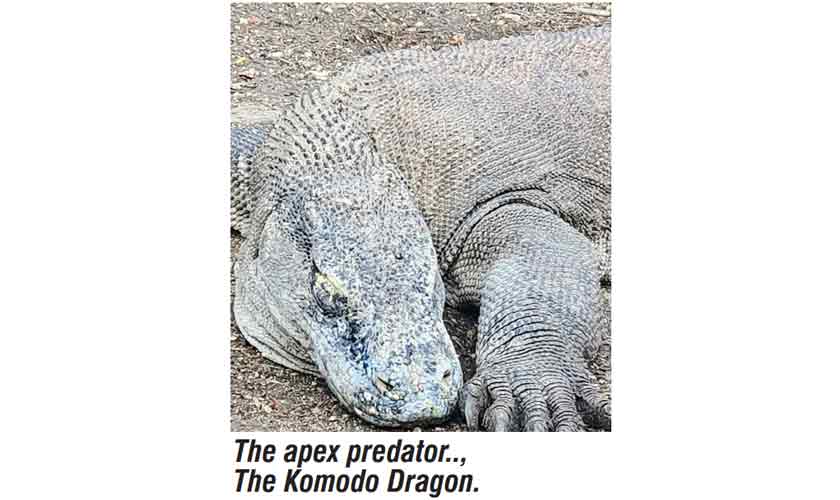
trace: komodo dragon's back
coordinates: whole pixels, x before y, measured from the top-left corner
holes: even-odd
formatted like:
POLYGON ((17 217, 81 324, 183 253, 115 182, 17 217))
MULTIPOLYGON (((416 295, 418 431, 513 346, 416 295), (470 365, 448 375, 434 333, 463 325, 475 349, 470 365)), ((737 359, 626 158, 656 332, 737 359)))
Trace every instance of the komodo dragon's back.
POLYGON ((382 156, 402 170, 428 223, 440 254, 442 270, 446 271, 470 226, 469 222, 521 193, 535 203, 546 204, 597 244, 602 250, 601 265, 608 270, 610 229, 610 30, 609 26, 562 33, 544 33, 433 50, 406 50, 387 52, 365 59, 338 77, 334 83, 354 98, 349 102, 365 120, 370 133, 382 156))

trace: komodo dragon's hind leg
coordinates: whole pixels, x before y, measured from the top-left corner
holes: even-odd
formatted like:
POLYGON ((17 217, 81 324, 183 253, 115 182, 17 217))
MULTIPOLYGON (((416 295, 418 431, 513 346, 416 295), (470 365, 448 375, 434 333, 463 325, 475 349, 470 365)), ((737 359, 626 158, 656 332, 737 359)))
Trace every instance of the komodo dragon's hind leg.
POLYGON ((596 249, 592 243, 553 213, 527 205, 512 203, 487 214, 472 231, 451 271, 451 281, 455 283, 456 302, 480 301, 479 330, 476 346, 477 373, 464 387, 460 403, 469 428, 490 430, 567 431, 582 430, 583 422, 578 407, 607 426, 611 415, 610 403, 602 394, 595 378, 587 368, 586 355, 597 344, 601 309, 596 249))

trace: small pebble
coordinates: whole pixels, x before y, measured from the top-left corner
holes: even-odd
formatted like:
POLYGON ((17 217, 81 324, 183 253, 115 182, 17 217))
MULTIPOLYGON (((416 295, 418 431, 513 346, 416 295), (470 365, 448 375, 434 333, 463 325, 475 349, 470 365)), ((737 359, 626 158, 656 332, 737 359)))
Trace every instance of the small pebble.
POLYGON ((497 16, 498 18, 508 20, 514 22, 520 22, 522 18, 518 15, 510 13, 504 13, 497 16))

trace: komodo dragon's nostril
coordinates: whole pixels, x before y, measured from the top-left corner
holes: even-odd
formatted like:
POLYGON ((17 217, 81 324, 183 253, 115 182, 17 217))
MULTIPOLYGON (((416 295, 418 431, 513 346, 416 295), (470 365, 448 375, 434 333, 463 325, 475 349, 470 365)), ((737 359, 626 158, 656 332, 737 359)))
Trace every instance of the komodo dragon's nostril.
POLYGON ((386 380, 381 377, 376 376, 374 383, 379 390, 383 393, 389 392, 393 389, 393 385, 386 380))
POLYGON ((447 369, 443 374, 443 377, 441 377, 445 380, 447 380, 451 377, 452 371, 451 369, 447 369))

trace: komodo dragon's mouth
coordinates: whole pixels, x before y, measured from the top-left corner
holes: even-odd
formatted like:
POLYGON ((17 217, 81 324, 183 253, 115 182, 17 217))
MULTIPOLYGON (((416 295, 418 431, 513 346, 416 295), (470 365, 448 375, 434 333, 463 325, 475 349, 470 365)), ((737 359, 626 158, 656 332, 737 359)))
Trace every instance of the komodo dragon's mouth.
POLYGON ((420 337, 404 332, 391 332, 381 335, 372 334, 365 339, 368 343, 362 348, 351 348, 344 338, 333 337, 331 342, 325 335, 313 341, 313 356, 332 391, 346 407, 363 419, 375 425, 391 427, 433 424, 447 419, 457 407, 459 392, 463 382, 462 370, 450 339, 441 321, 431 334, 420 337))

